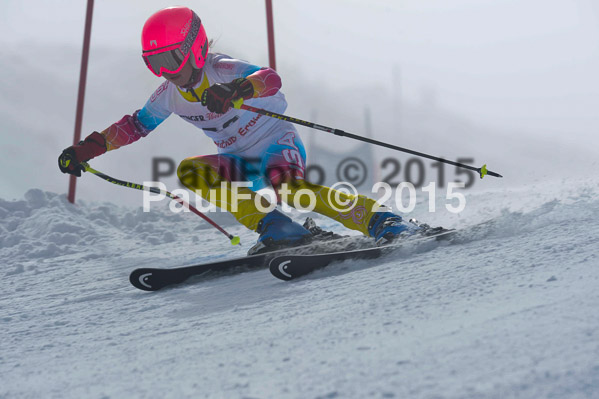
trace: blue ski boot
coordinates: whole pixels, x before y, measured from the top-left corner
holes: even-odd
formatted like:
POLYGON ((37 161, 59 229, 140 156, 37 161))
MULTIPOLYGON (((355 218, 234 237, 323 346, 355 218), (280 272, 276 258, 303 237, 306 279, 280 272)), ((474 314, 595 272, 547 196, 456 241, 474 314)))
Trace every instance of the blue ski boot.
POLYGON ((287 247, 291 247, 303 244, 309 242, 312 236, 311 232, 276 209, 269 213, 259 222, 256 230, 260 235, 256 244, 248 251, 248 255, 271 251, 287 247))
POLYGON ((393 241, 396 239, 413 235, 420 231, 420 227, 416 224, 411 222, 405 222, 401 217, 390 212, 378 212, 372 216, 369 222, 368 229, 370 236, 374 238, 377 245, 383 245, 393 241))

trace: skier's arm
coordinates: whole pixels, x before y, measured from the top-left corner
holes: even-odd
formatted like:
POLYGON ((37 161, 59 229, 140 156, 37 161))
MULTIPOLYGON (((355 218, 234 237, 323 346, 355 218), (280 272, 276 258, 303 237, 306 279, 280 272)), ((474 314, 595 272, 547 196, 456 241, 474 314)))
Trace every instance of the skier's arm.
POLYGON ((252 85, 254 90, 253 98, 272 96, 278 92, 282 85, 280 76, 272 68, 260 68, 259 70, 245 77, 252 85))
POLYGON ((80 162, 86 162, 108 151, 113 150, 132 143, 149 134, 153 129, 143 124, 139 118, 139 114, 143 112, 145 108, 137 111, 132 115, 125 115, 122 119, 100 132, 95 131, 78 143, 65 149, 59 157, 59 167, 62 172, 80 176, 84 169, 80 162))
POLYGON ((141 110, 137 110, 133 115, 126 115, 119 121, 111 125, 100 133, 105 139, 106 147, 107 151, 113 150, 132 143, 143 137, 145 137, 161 123, 170 116, 171 112, 168 106, 168 96, 166 92, 169 85, 167 80, 153 93, 141 110))
POLYGON ((216 62, 214 67, 217 72, 223 79, 230 83, 216 83, 205 90, 202 96, 202 104, 208 107, 211 112, 224 113, 232 106, 232 101, 240 98, 247 99, 272 96, 278 92, 281 87, 281 80, 278 74, 272 68, 261 68, 236 59, 223 59, 216 62))
POLYGON ((257 66, 241 60, 237 59, 223 57, 219 57, 214 64, 215 71, 222 77, 225 82, 231 82, 237 79, 247 79, 251 84, 254 90, 252 98, 272 96, 278 92, 282 85, 281 79, 277 72, 270 68, 257 66))
POLYGON ((94 132, 77 144, 66 148, 59 157, 58 161, 60 170, 64 173, 80 176, 83 169, 80 162, 86 162, 108 151, 113 150, 132 143, 146 136, 171 114, 165 103, 164 98, 160 98, 167 85, 163 83, 141 110, 137 110, 131 115, 126 115, 117 122, 100 132, 94 132))
POLYGON ((104 146, 107 152, 108 151, 116 149, 134 142, 145 136, 150 132, 137 118, 138 110, 132 115, 126 115, 118 121, 112 124, 107 128, 98 133, 104 138, 104 146))

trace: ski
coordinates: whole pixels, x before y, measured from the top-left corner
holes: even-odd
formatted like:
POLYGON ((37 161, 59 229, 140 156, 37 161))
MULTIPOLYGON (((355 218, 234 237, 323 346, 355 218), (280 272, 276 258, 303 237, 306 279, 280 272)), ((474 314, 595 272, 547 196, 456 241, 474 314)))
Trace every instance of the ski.
POLYGON ((303 255, 278 255, 269 260, 269 269, 274 276, 282 280, 288 281, 308 274, 318 269, 323 268, 332 263, 352 259, 371 259, 378 258, 389 253, 397 250, 407 245, 417 245, 432 241, 439 241, 449 239, 457 231, 452 229, 443 231, 437 234, 427 236, 411 238, 384 246, 319 254, 303 255))
POLYGON ((218 275, 233 274, 240 271, 246 271, 268 267, 269 261, 278 255, 292 253, 296 254, 315 253, 353 248, 360 248, 370 244, 371 240, 353 236, 355 237, 341 237, 325 241, 316 241, 302 246, 281 248, 277 250, 258 254, 194 265, 175 268, 138 268, 131 272, 129 278, 131 284, 138 289, 146 291, 156 291, 172 285, 179 284, 194 276, 201 276, 206 277, 218 275))
POLYGON ((266 261, 266 254, 259 254, 231 259, 169 269, 163 268, 138 268, 131 272, 129 278, 131 284, 138 289, 146 291, 156 291, 172 285, 179 284, 193 276, 197 276, 210 274, 231 272, 235 269, 242 268, 249 270, 258 267, 263 267, 266 261))
MULTIPOLYGON (((376 247, 370 238, 362 236, 342 236, 320 229, 311 218, 307 218, 304 227, 311 231, 313 241, 303 245, 292 247, 283 247, 263 253, 174 268, 137 268, 130 273, 129 280, 134 287, 146 291, 157 291, 170 286, 180 284, 192 277, 200 277, 204 279, 270 267, 272 273, 281 279, 288 280, 310 272, 335 260, 341 260, 351 258, 380 257, 389 250, 403 245, 404 241, 380 247, 376 247), (282 269, 273 271, 273 266, 279 259, 294 260, 293 269, 297 266, 298 270, 293 272, 291 278, 286 275, 289 263, 282 265, 282 269), (307 262, 312 262, 316 266, 311 268, 307 262), (303 263, 305 272, 300 270, 303 263)), ((412 242, 433 237, 440 237, 448 231, 442 233, 416 239, 409 239, 404 242, 412 242)))

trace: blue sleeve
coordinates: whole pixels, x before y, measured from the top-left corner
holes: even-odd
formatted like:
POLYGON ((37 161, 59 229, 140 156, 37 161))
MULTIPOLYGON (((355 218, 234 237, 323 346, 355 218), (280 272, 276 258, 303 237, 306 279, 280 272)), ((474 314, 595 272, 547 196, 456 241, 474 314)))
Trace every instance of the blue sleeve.
POLYGON ((168 96, 167 89, 169 85, 169 81, 165 81, 152 95, 141 110, 137 114, 138 121, 145 127, 148 132, 153 130, 161 123, 169 117, 172 112, 168 106, 168 96))

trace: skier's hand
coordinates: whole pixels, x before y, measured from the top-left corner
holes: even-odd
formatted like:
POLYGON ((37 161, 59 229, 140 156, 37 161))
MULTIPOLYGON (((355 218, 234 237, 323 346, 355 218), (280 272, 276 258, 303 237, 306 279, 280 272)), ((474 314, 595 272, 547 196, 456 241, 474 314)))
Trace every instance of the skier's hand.
POLYGON ((81 172, 85 170, 81 162, 86 162, 93 158, 106 152, 107 151, 105 137, 97 132, 93 132, 84 140, 75 145, 66 148, 61 154, 58 159, 58 163, 60 170, 64 173, 68 173, 79 177, 81 176, 81 172))
POLYGON ((80 177, 81 173, 85 169, 77 159, 75 151, 73 146, 72 146, 65 149, 59 157, 58 162, 60 170, 64 173, 68 173, 80 177))
POLYGON ((206 106, 210 112, 213 112, 223 114, 229 110, 232 106, 233 101, 240 98, 248 99, 253 97, 254 89, 250 81, 244 78, 240 78, 228 83, 217 83, 211 86, 204 91, 201 99, 202 105, 206 106))

